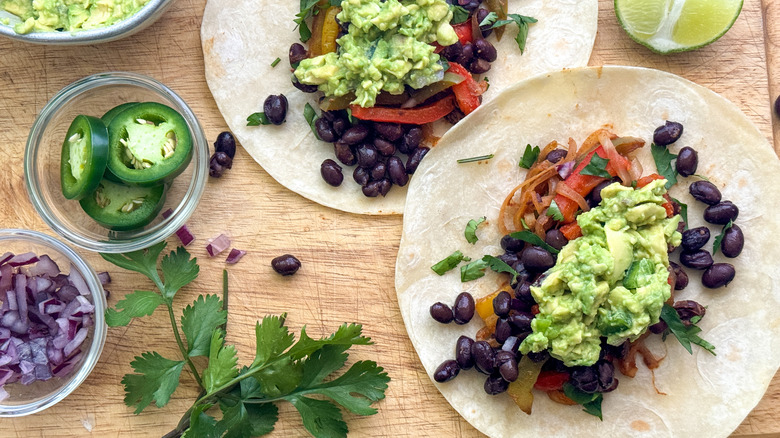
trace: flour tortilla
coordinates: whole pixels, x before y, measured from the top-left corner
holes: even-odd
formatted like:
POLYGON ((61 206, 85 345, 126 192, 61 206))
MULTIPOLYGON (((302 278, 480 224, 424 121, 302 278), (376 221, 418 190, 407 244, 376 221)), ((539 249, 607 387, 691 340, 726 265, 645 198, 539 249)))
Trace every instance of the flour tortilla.
MULTIPOLYGON (((455 341, 461 334, 473 337, 482 324, 478 316, 465 326, 437 324, 429 315, 429 306, 438 300, 450 304, 462 290, 478 298, 496 290, 499 278, 493 271, 477 281, 461 283, 457 269, 438 277, 429 267, 458 249, 475 260, 484 254, 501 255, 497 222, 499 208, 506 194, 524 178, 517 164, 526 144, 543 145, 554 139, 565 145, 571 136, 579 143, 592 131, 606 125, 619 135, 642 137, 648 142, 640 156, 646 174, 656 171, 648 148, 654 129, 668 119, 683 123, 684 135, 670 150, 691 146, 699 152, 698 173, 708 176, 722 191, 723 199, 734 201, 741 208, 737 222, 745 233, 745 249, 737 259, 727 259, 719 252, 715 261, 733 263, 737 278, 725 288, 708 291, 701 286, 700 273, 686 268, 691 280, 686 290, 675 292, 675 300, 693 299, 707 307, 700 335, 716 346, 716 357, 696 346, 690 356, 672 336, 663 345, 657 335, 651 350, 669 354, 655 371, 655 385, 665 396, 654 391, 651 372, 641 364, 635 379, 619 375, 619 388, 603 397, 604 422, 581 411, 581 407, 556 404, 536 390, 532 416, 523 414, 506 394, 491 397, 483 391, 484 376, 470 369, 448 383, 434 383, 448 401, 473 426, 492 437, 533 436, 653 437, 728 436, 757 404, 780 364, 780 268, 780 247, 774 240, 779 233, 780 197, 776 189, 780 165, 767 140, 733 104, 708 90, 669 73, 632 67, 602 67, 551 73, 514 85, 474 113, 468 121, 451 129, 423 162, 410 186, 396 271, 396 291, 407 331, 429 376, 442 361, 453 358, 455 341), (463 237, 467 221, 484 216, 488 219, 477 229, 478 243, 470 246, 463 237), (456 164, 456 159, 495 153, 487 163, 456 164)), ((708 225, 702 220, 703 206, 689 195, 686 186, 696 178, 681 178, 682 184, 671 189, 671 195, 687 204, 690 227, 708 225)), ((721 227, 709 226, 716 237, 721 227)))
MULTIPOLYGON (((293 20, 300 7, 297 0, 276 1, 264 0, 209 0, 205 9, 201 31, 207 82, 219 108, 230 128, 246 151, 278 182, 293 191, 317 203, 340 210, 362 214, 399 214, 403 212, 406 189, 394 186, 386 198, 366 198, 351 177, 353 167, 344 166, 345 182, 339 187, 333 187, 324 182, 320 174, 320 165, 326 158, 334 159, 333 144, 317 141, 303 117, 303 106, 308 102, 316 107, 315 95, 307 95, 291 86, 288 51, 291 44, 299 41, 293 20), (289 102, 287 122, 280 126, 246 127, 246 117, 261 110, 267 95, 284 93, 289 102), (278 57, 282 60, 274 69, 269 65, 278 57)), ((510 24, 497 48, 499 57, 487 74, 492 85, 484 97, 487 101, 499 91, 520 80, 545 72, 587 65, 596 35, 598 0, 509 0, 508 12, 536 17, 539 23, 531 25, 525 51, 522 56, 514 39, 517 33, 516 26, 510 24)), ((495 43, 495 35, 488 39, 495 43)))

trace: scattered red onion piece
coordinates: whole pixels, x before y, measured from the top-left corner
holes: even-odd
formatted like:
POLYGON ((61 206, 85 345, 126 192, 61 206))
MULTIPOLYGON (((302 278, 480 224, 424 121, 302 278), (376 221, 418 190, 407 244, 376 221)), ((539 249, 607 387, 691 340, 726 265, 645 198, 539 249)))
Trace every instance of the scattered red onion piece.
POLYGON ((97 274, 98 277, 101 283, 101 285, 105 286, 105 285, 110 283, 111 279, 109 273, 104 271, 97 274))
POLYGON ((227 255, 226 263, 230 264, 234 264, 238 262, 246 253, 246 251, 233 248, 230 252, 228 256, 227 255))
POLYGON ((192 233, 191 233, 186 225, 184 225, 175 232, 177 236, 184 246, 190 245, 189 244, 196 239, 192 233))
POLYGON ((559 175, 562 179, 566 179, 572 172, 576 168, 576 164, 573 160, 559 165, 555 167, 559 175))
POLYGON ((57 264, 47 255, 42 255, 39 259, 35 266, 29 268, 27 275, 33 277, 44 275, 50 277, 54 277, 60 274, 60 270, 57 264))
POLYGON ((173 210, 169 208, 162 213, 162 217, 165 219, 167 219, 173 214, 173 210))
POLYGON ((210 239, 206 249, 210 256, 214 256, 220 253, 230 247, 230 240, 225 234, 221 234, 215 238, 210 239))
POLYGON ((90 293, 89 289, 84 279, 75 267, 76 266, 71 265, 71 269, 70 273, 68 277, 70 284, 77 288, 81 295, 89 295, 90 293))
POLYGON ((14 256, 14 254, 10 252, 7 252, 0 256, 0 265, 4 264, 14 256))

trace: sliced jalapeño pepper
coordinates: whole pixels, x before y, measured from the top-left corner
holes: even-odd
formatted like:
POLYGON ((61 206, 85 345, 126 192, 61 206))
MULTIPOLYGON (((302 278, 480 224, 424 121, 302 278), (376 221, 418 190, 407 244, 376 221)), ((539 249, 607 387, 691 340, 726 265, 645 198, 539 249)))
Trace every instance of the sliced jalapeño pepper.
POLYGON ((105 113, 100 119, 108 126, 115 116, 122 112, 130 107, 135 106, 139 104, 138 102, 128 102, 121 104, 112 108, 105 113))
POLYGON ((165 105, 154 102, 144 102, 127 108, 114 116, 109 125, 109 151, 108 168, 118 179, 127 184, 143 186, 153 186, 170 181, 184 171, 191 159, 193 151, 192 139, 187 123, 177 111, 165 105))
POLYGON ((99 119, 91 116, 79 115, 73 121, 68 130, 62 147, 60 173, 61 187, 63 195, 68 199, 81 199, 93 192, 100 182, 106 169, 108 154, 108 146, 109 142, 107 129, 104 123, 99 119))
POLYGON ((124 231, 138 229, 152 222, 162 208, 165 200, 166 188, 164 184, 151 187, 128 186, 115 183, 104 178, 93 193, 80 201, 81 207, 88 215, 102 226, 113 230, 124 231))

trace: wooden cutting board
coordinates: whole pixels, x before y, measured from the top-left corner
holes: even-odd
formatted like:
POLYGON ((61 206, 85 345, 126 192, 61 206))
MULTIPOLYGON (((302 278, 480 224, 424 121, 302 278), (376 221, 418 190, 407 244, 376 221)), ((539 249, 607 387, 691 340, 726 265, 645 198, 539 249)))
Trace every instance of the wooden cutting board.
MULTIPOLYGON (((236 344, 243 364, 250 360, 254 349, 253 322, 264 315, 288 312, 288 324, 296 331, 305 323, 311 336, 326 335, 346 320, 362 323, 376 345, 356 348, 351 360, 374 359, 384 366, 393 379, 376 416, 364 418, 346 415, 353 436, 481 436, 445 402, 423 371, 407 337, 395 300, 393 273, 401 226, 401 217, 360 217, 317 206, 280 186, 240 149, 231 170, 221 179, 210 179, 204 196, 189 225, 197 239, 188 249, 199 258, 201 273, 197 281, 176 296, 181 307, 201 293, 219 293, 224 257, 208 258, 204 240, 224 232, 231 237, 234 246, 250 251, 240 263, 229 267, 231 296, 228 342, 236 344), (304 265, 296 276, 282 278, 271 271, 270 259, 285 253, 294 253, 304 265)), ((178 0, 158 22, 140 35, 98 46, 70 47, 33 46, 7 40, 0 41, 0 200, 0 218, 3 227, 26 228, 52 233, 33 210, 24 189, 22 163, 25 140, 35 116, 53 94, 72 81, 97 72, 123 70, 147 74, 167 84, 190 104, 212 142, 226 126, 204 82, 199 30, 205 0, 178 0)), ((780 0, 747 0, 736 24, 718 43, 697 51, 661 57, 632 42, 618 27, 610 0, 600 0, 599 31, 590 64, 622 64, 652 67, 673 72, 719 92, 739 106, 771 141, 775 119, 770 112, 770 98, 780 93, 780 66, 766 62, 780 56, 780 30, 770 28, 765 33, 764 24, 780 17, 780 0)), ((169 404, 162 409, 152 407, 136 417, 123 403, 123 389, 120 382, 134 356, 152 348, 167 357, 177 357, 167 316, 160 311, 125 328, 111 329, 98 366, 84 384, 59 404, 35 416, 0 420, 0 436, 100 436, 160 436, 172 429, 197 395, 195 382, 187 376, 169 404)), ((735 437, 780 435, 780 379, 776 378, 761 402, 736 431, 735 437)), ((114 304, 127 292, 152 286, 140 276, 115 269, 95 254, 79 251, 99 271, 110 270, 112 277, 110 304, 114 304)), ((274 436, 302 436, 306 434, 294 409, 282 404, 274 436)), ((775 149, 780 150, 780 132, 775 128, 775 149)), ((287 48, 278 48, 280 58, 285 56, 287 48)))

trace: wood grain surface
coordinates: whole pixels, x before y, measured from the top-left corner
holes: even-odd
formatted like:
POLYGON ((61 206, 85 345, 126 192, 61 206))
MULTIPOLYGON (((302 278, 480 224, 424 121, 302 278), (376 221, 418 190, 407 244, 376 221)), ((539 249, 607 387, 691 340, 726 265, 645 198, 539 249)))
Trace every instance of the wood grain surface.
MULTIPOLYGON (((205 251, 205 239, 223 232, 231 237, 234 246, 250 251, 240 263, 229 268, 231 294, 228 342, 236 344, 243 364, 249 361, 254 350, 254 321, 266 314, 288 313, 288 324, 297 331, 305 323, 311 336, 328 334, 344 321, 362 322, 376 345, 356 348, 350 360, 374 359, 384 366, 393 379, 376 416, 362 418, 346 415, 352 436, 434 436, 471 437, 482 436, 451 409, 424 372, 407 337, 395 299, 393 272, 401 229, 401 217, 361 217, 323 208, 282 188, 242 150, 238 151, 232 170, 220 179, 210 179, 204 196, 189 224, 197 239, 188 249, 199 258, 201 273, 197 281, 176 296, 181 307, 201 293, 219 293, 224 257, 209 258, 205 251), (294 253, 303 263, 302 269, 292 277, 280 277, 270 269, 270 259, 283 253, 294 253)), ((24 187, 22 161, 26 138, 34 118, 53 94, 66 85, 89 74, 114 70, 132 71, 149 75, 168 85, 190 104, 212 142, 226 127, 204 81, 199 31, 205 0, 178 0, 159 21, 141 34, 99 46, 66 47, 33 46, 8 40, 0 40, 0 218, 3 228, 29 228, 52 234, 32 208, 24 187)), ((780 128, 769 106, 780 90, 780 28, 772 25, 780 18, 780 0, 747 0, 736 24, 719 42, 698 51, 667 56, 655 55, 630 40, 617 25, 611 0, 600 0, 599 31, 590 65, 622 64, 652 67, 669 71, 708 87, 736 103, 780 151, 780 128)), ((195 382, 186 376, 169 404, 160 410, 153 406, 137 417, 123 403, 122 375, 130 371, 129 362, 142 352, 153 348, 167 357, 178 357, 166 314, 158 310, 153 316, 131 323, 130 327, 111 329, 100 362, 88 379, 65 400, 42 413, 27 417, 0 420, 0 437, 160 436, 172 429, 197 395, 195 382)), ((736 431, 734 437, 780 435, 780 380, 776 378, 763 400, 736 431)), ((92 252, 78 251, 99 271, 110 270, 112 277, 110 305, 134 289, 152 287, 143 277, 116 269, 92 252)), ((288 405, 282 405, 274 436, 306 436, 297 413, 288 405)))

